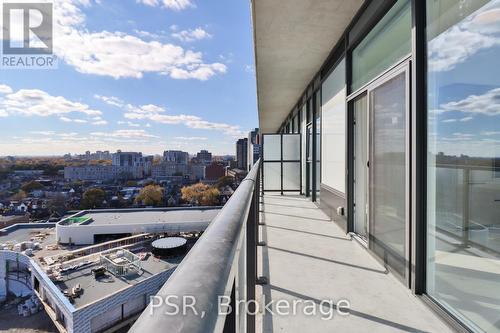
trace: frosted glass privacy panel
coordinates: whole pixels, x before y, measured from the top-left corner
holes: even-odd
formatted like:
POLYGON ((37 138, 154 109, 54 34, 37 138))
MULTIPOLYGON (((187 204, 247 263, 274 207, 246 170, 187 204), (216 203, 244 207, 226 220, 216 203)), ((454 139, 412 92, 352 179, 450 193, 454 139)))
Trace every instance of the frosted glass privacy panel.
POLYGON ((298 134, 293 134, 289 135, 283 135, 283 160, 294 160, 299 161, 300 159, 300 135, 298 134))
POLYGON ((289 190, 300 191, 300 162, 283 162, 283 190, 289 190))
POLYGON ((277 161, 281 160, 281 135, 279 134, 266 134, 265 133, 263 142, 264 146, 263 151, 264 149, 264 160, 266 161, 270 161, 274 160, 277 161))
POLYGON ((406 56, 411 52, 411 2, 408 0, 398 0, 389 11, 374 27, 352 52, 352 78, 351 91, 355 91, 388 68, 406 56))
POLYGON ((273 163, 275 162, 267 162, 269 163, 264 163, 263 168, 263 180, 264 190, 281 190, 281 163, 279 162, 273 163))

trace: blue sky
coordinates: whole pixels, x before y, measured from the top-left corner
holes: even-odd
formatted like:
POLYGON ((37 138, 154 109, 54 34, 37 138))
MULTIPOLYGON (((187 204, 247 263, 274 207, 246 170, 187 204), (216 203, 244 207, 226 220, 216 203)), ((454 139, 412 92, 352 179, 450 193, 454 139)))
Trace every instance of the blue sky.
POLYGON ((429 150, 434 153, 443 152, 449 155, 465 155, 491 158, 500 156, 500 71, 498 66, 494 66, 500 57, 500 1, 496 0, 482 7, 456 23, 431 40, 428 45, 429 57, 429 72, 427 81, 429 89, 428 106, 430 110, 429 125, 429 150))
POLYGON ((153 154, 169 149, 181 149, 193 153, 205 147, 216 154, 234 154, 235 141, 257 125, 256 88, 254 71, 250 5, 248 1, 152 0, 58 0, 54 2, 54 50, 59 59, 57 69, 33 70, 0 70, 0 155, 51 155, 67 153, 81 153, 87 150, 135 150, 153 154))

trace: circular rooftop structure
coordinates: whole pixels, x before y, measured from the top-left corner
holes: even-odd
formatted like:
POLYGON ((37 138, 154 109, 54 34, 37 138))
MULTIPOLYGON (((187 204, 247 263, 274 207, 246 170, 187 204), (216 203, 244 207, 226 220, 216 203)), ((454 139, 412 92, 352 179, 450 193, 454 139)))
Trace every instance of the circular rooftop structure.
POLYGON ((152 244, 153 250, 152 248, 152 253, 157 256, 174 256, 179 255, 184 253, 186 249, 187 239, 180 237, 166 237, 154 241, 152 244))

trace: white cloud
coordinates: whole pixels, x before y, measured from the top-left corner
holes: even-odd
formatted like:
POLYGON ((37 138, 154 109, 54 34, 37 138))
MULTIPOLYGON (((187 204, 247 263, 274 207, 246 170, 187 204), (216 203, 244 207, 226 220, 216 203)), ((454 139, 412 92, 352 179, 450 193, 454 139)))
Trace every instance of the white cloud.
POLYGON ((447 123, 450 123, 455 122, 458 120, 456 119, 452 118, 450 119, 446 119, 441 122, 447 123))
MULTIPOLYGON (((140 78, 146 73, 158 73, 176 79, 191 79, 206 80, 215 75, 225 73, 227 69, 225 65, 217 62, 210 63, 204 62, 202 53, 191 50, 186 50, 179 46, 154 40, 146 41, 137 36, 130 35, 122 32, 98 31, 90 31, 85 24, 85 17, 79 6, 91 6, 90 0, 61 0, 54 3, 54 52, 61 59, 81 73, 108 76, 118 79, 127 77, 140 78)), ((151 5, 160 5, 174 9, 181 9, 192 4, 187 0, 143 0, 142 2, 151 5)), ((198 31, 195 36, 201 36, 198 31)), ((146 32, 142 31, 142 37, 146 32)))
POLYGON ((108 123, 108 122, 104 120, 98 120, 93 122, 92 121, 92 125, 98 125, 96 126, 107 125, 108 123))
POLYGON ((94 94, 94 98, 98 99, 110 105, 119 107, 123 106, 124 102, 120 99, 116 97, 112 96, 104 96, 96 94, 95 96, 94 94))
POLYGON ((479 114, 490 116, 500 115, 500 88, 495 88, 481 95, 471 95, 459 101, 455 101, 446 103, 441 105, 441 109, 445 111, 458 111, 466 113, 479 114))
MULTIPOLYGON (((198 116, 181 114, 175 115, 167 114, 165 108, 154 104, 149 104, 137 106, 130 104, 111 96, 98 96, 98 98, 109 104, 122 108, 125 112, 124 117, 130 120, 146 120, 153 121, 158 123, 175 125, 176 124, 182 124, 190 128, 197 129, 214 130, 219 131, 229 136, 238 137, 245 135, 240 126, 207 121, 198 116)), ((119 124, 126 124, 124 121, 119 124)))
POLYGON ((30 131, 31 134, 35 134, 39 135, 48 136, 54 135, 56 133, 53 131, 30 131))
POLYGON ((470 137, 474 137, 475 135, 476 134, 464 133, 457 132, 453 133, 453 136, 458 137, 465 138, 470 137))
MULTIPOLYGON (((218 73, 225 73, 227 69, 226 65, 219 63, 209 64, 211 65, 203 64, 191 69, 178 68, 174 68, 168 73, 171 78, 178 79, 197 79, 202 81, 206 81, 211 77, 218 73)), ((162 74, 167 74, 166 72, 162 74)))
POLYGON ((35 89, 21 89, 16 92, 12 92, 5 95, 0 101, 0 112, 3 111, 4 116, 9 115, 39 116, 44 117, 55 115, 59 116, 74 113, 79 113, 88 116, 100 116, 103 112, 92 109, 87 105, 82 103, 71 101, 61 96, 53 96, 41 90, 35 89))
POLYGON ((115 130, 117 131, 109 132, 94 132, 90 133, 90 135, 99 137, 120 138, 157 138, 159 137, 151 134, 150 134, 143 130, 115 130))
POLYGON ((482 135, 489 136, 500 135, 500 131, 485 131, 481 132, 482 135))
POLYGON ((124 116, 129 119, 145 119, 153 121, 164 124, 183 124, 190 128, 197 129, 214 130, 222 132, 227 135, 238 137, 244 135, 239 126, 222 123, 218 123, 206 121, 201 118, 196 116, 180 114, 181 115, 172 115, 153 113, 141 113, 127 112, 124 116))
POLYGON ((499 40, 494 37, 481 34, 481 33, 469 31, 463 29, 458 26, 454 26, 448 30, 429 42, 429 69, 432 71, 447 71, 453 69, 457 65, 466 61, 466 59, 483 49, 486 49, 499 44, 499 40))
POLYGON ((0 84, 0 94, 9 94, 13 92, 12 88, 4 84, 0 84))
POLYGON ((135 34, 139 36, 140 37, 148 38, 153 39, 159 39, 165 37, 159 34, 146 31, 142 30, 134 29, 135 34))
POLYGON ((177 140, 188 141, 204 141, 208 139, 207 137, 186 137, 181 136, 173 138, 177 140))
POLYGON ((469 121, 473 119, 473 117, 469 116, 465 117, 460 119, 461 122, 465 122, 469 121))
POLYGON ((84 124, 82 123, 87 123, 88 121, 83 119, 64 117, 66 116, 62 116, 58 118, 64 122, 68 122, 79 123, 84 124))
POLYGON ((141 3, 149 6, 156 7, 161 7, 174 10, 174 11, 178 11, 186 9, 195 7, 194 3, 190 0, 137 0, 138 3, 141 3))
POLYGON ((254 74, 255 72, 255 67, 252 65, 246 65, 245 67, 245 71, 248 73, 254 74))
POLYGON ((57 135, 61 137, 74 137, 78 135, 78 133, 74 132, 71 132, 67 133, 58 133, 57 135))
POLYGON ((430 71, 448 71, 454 68, 459 64, 464 62, 479 51, 500 45, 500 40, 496 34, 499 32, 498 23, 500 19, 500 9, 496 8, 485 8, 477 12, 460 23, 451 27, 430 41, 428 45, 429 53, 429 67, 430 71))
POLYGON ((117 123, 120 125, 128 125, 130 127, 141 127, 141 125, 137 123, 134 123, 130 121, 118 121, 117 123))
MULTIPOLYGON (((188 127, 197 129, 218 130, 228 135, 235 136, 241 136, 243 133, 239 126, 224 124, 226 123, 217 123, 206 121, 197 116, 181 114, 175 115, 166 114, 166 110, 164 107, 152 104, 147 104, 138 106, 126 103, 118 98, 111 96, 102 96, 96 95, 95 97, 111 105, 119 107, 125 110, 124 117, 131 120, 148 120, 164 124, 183 124, 188 127)), ((128 121, 122 121, 118 124, 127 124, 130 126, 135 127, 135 123, 128 121)))
POLYGON ((184 42, 191 42, 199 40, 208 39, 212 38, 213 36, 201 27, 196 27, 198 28, 192 29, 184 30, 172 33, 171 35, 174 39, 175 38, 184 42))

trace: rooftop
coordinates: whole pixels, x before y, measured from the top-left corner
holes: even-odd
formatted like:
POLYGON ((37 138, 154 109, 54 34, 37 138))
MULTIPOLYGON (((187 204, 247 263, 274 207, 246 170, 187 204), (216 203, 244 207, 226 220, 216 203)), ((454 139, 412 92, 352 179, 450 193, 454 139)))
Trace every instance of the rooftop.
POLYGON ((129 211, 124 210, 116 211, 89 211, 83 216, 92 219, 87 224, 99 225, 124 224, 153 223, 172 223, 195 222, 211 222, 213 218, 217 215, 220 209, 218 208, 212 208, 192 209, 189 208, 185 209, 159 210, 145 210, 137 211, 133 210, 129 211))
MULTIPOLYGON (((122 276, 115 275, 107 271, 103 277, 95 278, 91 270, 101 265, 97 260, 91 265, 62 274, 62 281, 54 282, 63 292, 67 290, 69 291, 79 283, 83 291, 79 297, 75 297, 73 304, 75 308, 80 308, 109 296, 123 289, 136 284, 159 273, 176 267, 181 261, 184 256, 162 259, 156 258, 147 250, 147 256, 141 262, 142 269, 141 273, 122 276)), ((130 251, 137 254, 137 253, 145 251, 144 248, 137 248, 130 251)))
POLYGON ((27 241, 31 241, 35 238, 37 238, 36 241, 40 243, 42 247, 55 242, 55 232, 53 227, 41 226, 36 224, 27 225, 25 224, 21 227, 12 228, 2 229, 8 231, 0 231, 0 244, 11 243, 19 243, 27 241))

